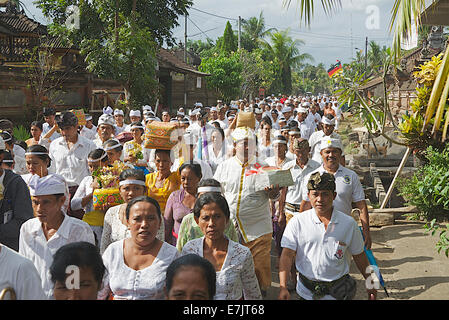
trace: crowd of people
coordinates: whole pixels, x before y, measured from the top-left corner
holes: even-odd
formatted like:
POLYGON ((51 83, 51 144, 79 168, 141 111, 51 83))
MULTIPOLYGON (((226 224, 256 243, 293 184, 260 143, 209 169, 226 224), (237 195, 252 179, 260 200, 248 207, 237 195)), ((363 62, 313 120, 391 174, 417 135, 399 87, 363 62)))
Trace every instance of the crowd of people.
MULTIPOLYGON (((259 300, 265 298, 272 282, 271 253, 273 239, 278 258, 280 287, 279 299, 288 299, 294 289, 301 299, 353 299, 355 291, 354 280, 348 275, 351 255, 365 279, 368 263, 364 250, 371 247, 368 212, 363 189, 356 173, 345 167, 344 148, 337 130, 344 117, 336 97, 321 96, 272 96, 262 99, 232 101, 226 104, 219 100, 215 106, 207 107, 198 102, 191 108, 179 108, 174 115, 164 110, 160 119, 150 105, 126 113, 119 109, 105 108, 95 125, 92 115, 85 114, 85 124, 80 126, 78 117, 71 111, 58 112, 50 106, 43 109, 43 120, 30 123, 31 139, 19 142, 13 134, 13 123, 7 119, 0 120, 0 290, 7 288, 18 299, 184 299, 259 300), (93 207, 94 192, 101 187, 93 173, 99 168, 111 166, 118 161, 127 167, 119 176, 119 192, 123 203, 113 206, 103 205, 100 211, 93 207), (175 125, 178 142, 171 150, 145 148, 145 130, 149 123, 168 122, 175 125), (289 171, 294 183, 288 186, 270 185, 258 187, 257 176, 266 167, 289 171), (362 233, 351 215, 352 208, 359 208, 362 233), (254 118, 253 126, 242 125, 244 115, 254 118)), ((376 296, 376 290, 367 289, 369 296, 376 296)))

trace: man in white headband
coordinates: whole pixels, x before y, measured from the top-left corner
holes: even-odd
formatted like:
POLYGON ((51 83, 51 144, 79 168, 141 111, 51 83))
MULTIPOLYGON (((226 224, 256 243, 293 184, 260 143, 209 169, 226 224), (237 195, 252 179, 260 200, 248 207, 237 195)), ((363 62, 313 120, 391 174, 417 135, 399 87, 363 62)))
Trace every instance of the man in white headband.
POLYGON ((256 171, 261 165, 257 163, 255 154, 256 148, 256 136, 252 129, 244 127, 239 127, 232 132, 232 136, 236 152, 235 156, 219 164, 214 175, 214 179, 220 182, 230 209, 231 215, 231 219, 239 230, 243 246, 247 246, 252 252, 256 273, 263 296, 271 284, 271 267, 270 263, 271 237, 273 231, 270 205, 269 200, 276 200, 279 196, 279 186, 267 186, 264 190, 254 191, 255 180, 255 176, 249 173, 256 171))
MULTIPOLYGON (((348 215, 351 215, 353 204, 360 210, 360 219, 365 239, 365 244, 368 249, 371 247, 371 240, 369 226, 369 218, 367 206, 365 200, 365 194, 361 183, 357 173, 341 165, 343 150, 342 140, 329 137, 326 137, 321 140, 320 148, 323 161, 322 165, 314 171, 322 173, 327 172, 334 175, 336 182, 336 189, 337 195, 334 201, 334 208, 348 215)), ((302 190, 303 200, 301 204, 301 212, 310 209, 311 205, 307 195, 307 183, 301 185, 302 190)), ((309 181, 307 177, 304 181, 309 181)))
POLYGON ((53 260, 54 253, 61 247, 72 242, 84 241, 95 244, 94 236, 88 224, 78 219, 66 216, 61 209, 65 200, 65 193, 66 187, 64 178, 55 174, 50 174, 41 178, 35 174, 29 181, 30 194, 32 198, 32 202, 35 218, 26 221, 21 227, 19 243, 19 253, 34 262, 36 268, 41 277, 43 287, 47 299, 53 299, 53 285, 48 274, 49 268, 53 260))
POLYGON ((92 141, 96 144, 97 148, 103 148, 104 143, 113 137, 114 137, 115 133, 115 121, 113 116, 108 114, 102 114, 99 119, 98 122, 97 132, 98 134, 98 138, 92 141))
MULTIPOLYGON (((335 126, 335 119, 332 114, 328 114, 323 116, 321 120, 322 127, 323 129, 319 131, 314 132, 309 138, 309 142, 311 149, 312 159, 317 162, 322 163, 322 158, 320 153, 321 141, 322 139, 327 137, 341 140, 340 135, 334 132, 335 126)), ((344 154, 342 159, 344 162, 344 154)), ((344 163, 341 164, 344 165, 344 163)))
MULTIPOLYGON (((33 217, 33 210, 32 210, 28 187, 20 175, 17 174, 10 170, 5 170, 0 167, 0 242, 12 249, 17 251, 19 248, 19 234, 22 223, 33 217)), ((6 152, 6 145, 2 137, 0 137, 0 164, 2 163, 5 150, 6 152)))

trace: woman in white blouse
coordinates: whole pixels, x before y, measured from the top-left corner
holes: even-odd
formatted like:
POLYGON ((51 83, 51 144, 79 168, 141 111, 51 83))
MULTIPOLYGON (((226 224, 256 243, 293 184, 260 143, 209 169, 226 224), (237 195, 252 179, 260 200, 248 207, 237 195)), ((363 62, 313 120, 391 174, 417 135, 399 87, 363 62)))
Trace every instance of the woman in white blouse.
MULTIPOLYGON (((126 205, 133 199, 147 194, 147 189, 145 183, 145 175, 142 170, 134 169, 127 169, 120 174, 119 178, 120 182, 119 191, 124 203, 110 208, 106 211, 100 245, 100 253, 103 254, 108 246, 113 242, 127 238, 130 236, 127 223, 125 216, 126 205)), ((164 242, 164 225, 162 221, 160 230, 158 231, 157 238, 164 242)))
POLYGON ((183 247, 182 254, 188 254, 193 253, 205 258, 212 263, 215 268, 217 276, 217 286, 215 300, 238 300, 243 298, 246 300, 260 300, 262 297, 257 278, 255 272, 253 259, 250 250, 244 246, 227 238, 224 234, 224 232, 230 217, 229 207, 225 198, 221 195, 217 193, 205 193, 198 198, 195 204, 194 211, 195 220, 203 232, 204 237, 196 239, 190 241, 183 247))
POLYGON ((115 242, 108 247, 103 255, 103 261, 107 271, 103 284, 103 288, 99 294, 99 299, 105 299, 109 297, 115 299, 138 300, 153 300, 164 299, 165 295, 164 291, 166 276, 166 271, 171 262, 180 256, 178 250, 173 246, 156 238, 162 220, 160 207, 156 200, 146 196, 142 196, 132 199, 127 205, 125 214, 130 229, 131 237, 126 239, 115 242))

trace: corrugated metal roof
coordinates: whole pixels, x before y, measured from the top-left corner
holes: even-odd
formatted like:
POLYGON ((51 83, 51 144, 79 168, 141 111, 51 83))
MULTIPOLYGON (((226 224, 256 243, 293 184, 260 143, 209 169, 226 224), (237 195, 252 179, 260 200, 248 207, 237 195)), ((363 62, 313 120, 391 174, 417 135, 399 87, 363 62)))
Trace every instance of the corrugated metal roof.
POLYGON ((174 69, 182 73, 186 73, 184 72, 190 73, 201 76, 210 76, 210 74, 201 72, 197 70, 183 61, 179 59, 172 53, 168 50, 164 48, 160 48, 157 54, 157 57, 161 63, 161 61, 166 63, 174 69))

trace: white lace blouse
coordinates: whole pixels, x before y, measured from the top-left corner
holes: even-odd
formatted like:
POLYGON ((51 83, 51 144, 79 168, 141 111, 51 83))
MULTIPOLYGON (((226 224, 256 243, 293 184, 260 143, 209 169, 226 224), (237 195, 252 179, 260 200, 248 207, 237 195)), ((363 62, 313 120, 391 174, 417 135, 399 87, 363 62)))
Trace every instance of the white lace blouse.
MULTIPOLYGON (((123 204, 112 207, 108 209, 105 215, 102 235, 100 245, 100 253, 103 254, 108 246, 112 243, 119 240, 125 239, 130 237, 130 233, 127 227, 121 221, 119 215, 119 211, 121 206, 126 206, 126 204, 123 204)), ((162 241, 166 240, 165 239, 164 233, 164 223, 162 218, 161 226, 157 233, 156 238, 162 241)))
MULTIPOLYGON (((248 248, 238 243, 228 239, 228 248, 226 257, 221 270, 216 272, 216 294, 213 300, 240 300, 243 294, 244 300, 261 300, 262 296, 256 276, 252 254, 248 248)), ((188 241, 183 248, 182 255, 193 253, 203 257, 203 249, 204 237, 188 241)))
POLYGON ((129 267, 125 264, 123 252, 124 248, 124 239, 113 243, 108 247, 103 255, 103 261, 107 271, 103 281, 103 288, 98 295, 98 299, 106 299, 111 292, 114 296, 114 300, 160 300, 165 298, 164 290, 166 277, 166 270, 172 261, 179 257, 180 254, 175 247, 165 242, 164 241, 156 257, 151 265, 141 270, 135 270, 129 267))

